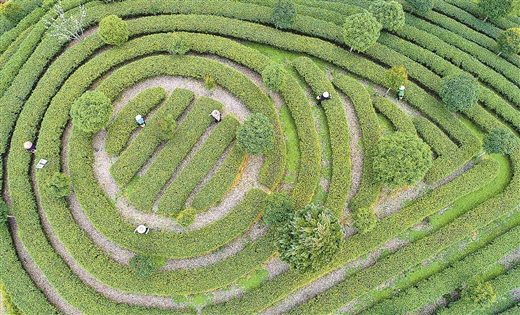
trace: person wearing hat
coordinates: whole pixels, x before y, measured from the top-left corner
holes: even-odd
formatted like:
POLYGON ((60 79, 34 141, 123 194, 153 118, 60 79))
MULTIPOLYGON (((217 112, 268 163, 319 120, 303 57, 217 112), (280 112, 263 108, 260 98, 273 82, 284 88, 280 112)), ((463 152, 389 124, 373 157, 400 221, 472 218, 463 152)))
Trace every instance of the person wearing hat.
POLYGON ((27 140, 24 144, 24 148, 28 151, 32 153, 35 153, 36 152, 36 148, 34 144, 32 142, 28 141, 27 140))
POLYGON ((318 105, 321 105, 321 102, 324 100, 330 100, 330 96, 329 92, 324 91, 322 95, 317 96, 316 98, 318 101, 318 105))
POLYGON ((147 226, 143 225, 139 225, 134 231, 135 234, 136 232, 140 234, 148 234, 149 230, 149 228, 147 226))
POLYGON ((404 94, 405 86, 401 85, 398 90, 397 92, 397 96, 396 99, 398 100, 402 100, 404 96, 404 94))
POLYGON ((137 123, 140 127, 144 127, 146 124, 144 119, 141 115, 137 115, 135 118, 135 119, 137 123))
POLYGON ((211 116, 215 119, 215 123, 216 121, 217 123, 221 121, 221 113, 217 110, 213 110, 210 115, 211 116))

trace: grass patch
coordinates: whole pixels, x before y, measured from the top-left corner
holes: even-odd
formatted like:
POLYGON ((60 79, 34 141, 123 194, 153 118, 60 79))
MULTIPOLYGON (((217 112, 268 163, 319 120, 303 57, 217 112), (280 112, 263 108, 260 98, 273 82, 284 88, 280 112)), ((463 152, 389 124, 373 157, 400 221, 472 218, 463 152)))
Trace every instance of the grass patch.
POLYGON ((246 291, 250 291, 261 286, 262 283, 269 279, 269 272, 264 269, 255 270, 252 274, 238 282, 238 286, 245 290, 246 291))

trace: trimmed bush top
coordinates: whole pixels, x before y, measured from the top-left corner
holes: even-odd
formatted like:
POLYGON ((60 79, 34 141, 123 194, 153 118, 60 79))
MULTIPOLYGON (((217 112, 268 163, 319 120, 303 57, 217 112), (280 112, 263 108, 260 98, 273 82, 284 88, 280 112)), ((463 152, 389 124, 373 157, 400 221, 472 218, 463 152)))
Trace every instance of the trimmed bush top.
POLYGON ((101 20, 99 24, 99 28, 98 33, 99 37, 107 44, 112 45, 119 46, 123 44, 128 40, 129 36, 129 32, 127 22, 115 15, 109 15, 101 20))
POLYGON ((78 99, 74 102, 71 108, 70 114, 73 120, 73 123, 77 125, 82 131, 93 133, 98 131, 107 126, 113 111, 112 105, 110 99, 100 92, 94 91, 87 91, 78 99))
POLYGON ((250 155, 257 156, 265 153, 274 148, 275 133, 272 125, 264 114, 256 113, 258 114, 251 114, 237 130, 237 141, 239 147, 245 152, 250 155))

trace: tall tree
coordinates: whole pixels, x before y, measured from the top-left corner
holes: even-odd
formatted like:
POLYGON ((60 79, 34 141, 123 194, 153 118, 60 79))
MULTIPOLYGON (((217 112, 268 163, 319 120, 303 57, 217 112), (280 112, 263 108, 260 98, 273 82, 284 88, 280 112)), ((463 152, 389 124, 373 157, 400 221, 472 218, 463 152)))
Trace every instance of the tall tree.
POLYGON ((344 235, 342 227, 339 221, 329 209, 319 206, 313 204, 309 204, 296 212, 293 217, 278 229, 279 236, 276 241, 276 245, 278 249, 281 260, 289 264, 299 272, 314 271, 329 263, 340 249, 344 235))
POLYGON ((499 18, 505 16, 511 12, 513 8, 514 4, 514 0, 479 0, 478 6, 480 11, 480 15, 484 17, 484 21, 486 21, 488 17, 491 18, 499 18))
POLYGON ((382 28, 386 30, 395 31, 404 26, 405 22, 405 17, 403 9, 401 4, 395 1, 383 1, 381 0, 370 6, 369 10, 378 21, 382 24, 382 28))
POLYGON ((459 111, 463 112, 472 108, 477 103, 479 92, 479 84, 477 79, 467 72, 462 72, 443 77, 440 95, 442 100, 450 111, 459 111))
POLYGON ((378 143, 376 147, 376 151, 373 162, 373 171, 377 181, 385 185, 390 188, 399 188, 405 185, 414 185, 422 179, 432 164, 432 154, 429 146, 415 135, 401 132, 396 132, 382 138, 378 143))
POLYGON ((520 52, 520 28, 510 28, 501 32, 496 41, 500 51, 498 55, 502 53, 507 54, 516 54, 520 52))
POLYGON ((366 10, 365 12, 355 14, 348 16, 344 26, 344 41, 347 46, 351 47, 350 51, 355 50, 360 52, 364 52, 373 45, 374 45, 379 37, 382 26, 372 14, 366 10))
POLYGON ((115 15, 109 15, 102 19, 99 24, 98 35, 106 44, 119 46, 123 44, 128 40, 129 36, 129 32, 127 22, 115 15))
POLYGON ((260 113, 256 113, 248 116, 242 125, 238 126, 236 134, 237 142, 238 147, 248 154, 253 156, 257 156, 266 153, 274 147, 275 135, 274 129, 268 118, 264 115, 260 113))
POLYGON ((93 133, 99 131, 107 125, 113 112, 113 108, 110 99, 100 92, 96 91, 87 91, 73 103, 70 112, 74 124, 84 131, 86 132, 93 133))
POLYGON ((508 154, 512 152, 517 146, 518 142, 514 134, 509 131, 505 129, 494 129, 488 133, 484 136, 482 145, 484 150, 489 153, 508 154))

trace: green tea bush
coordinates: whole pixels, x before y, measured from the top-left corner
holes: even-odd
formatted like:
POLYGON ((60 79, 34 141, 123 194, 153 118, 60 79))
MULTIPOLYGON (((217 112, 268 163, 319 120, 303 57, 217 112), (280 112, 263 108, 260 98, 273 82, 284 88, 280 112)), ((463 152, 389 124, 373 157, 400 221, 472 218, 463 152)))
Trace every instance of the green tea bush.
POLYGON ((462 72, 464 73, 453 74, 443 78, 441 91, 440 92, 440 97, 450 111, 465 111, 472 108, 477 103, 479 92, 479 87, 478 80, 468 73, 462 72))
POLYGON ((382 26, 372 14, 368 12, 358 13, 347 17, 344 27, 344 41, 347 46, 351 47, 351 51, 355 50, 360 52, 364 52, 371 47, 372 47, 379 37, 382 26))
POLYGON ((173 34, 172 35, 172 41, 168 49, 168 52, 173 55, 183 55, 187 53, 190 49, 190 44, 184 36, 175 33, 173 34))
POLYGON ((167 260, 166 258, 154 256, 150 256, 137 254, 132 257, 128 265, 135 270, 137 277, 143 278, 149 276, 154 273, 157 269, 161 268, 167 260))
POLYGON ((484 309, 488 307, 493 304, 496 299, 496 295, 493 288, 492 284, 489 282, 476 282, 478 283, 469 284, 467 288, 463 292, 463 298, 477 305, 477 309, 484 309))
POLYGON ((520 28, 510 28, 505 30, 501 33, 497 39, 497 43, 499 51, 505 54, 518 54, 520 51, 520 28))
POLYGON ((396 31, 400 29, 405 23, 405 17, 403 9, 401 4, 396 1, 379 1, 369 7, 369 10, 382 26, 383 29, 391 31, 396 31))
POLYGON ((272 125, 269 120, 265 115, 259 113, 257 114, 252 114, 247 117, 243 124, 238 127, 236 135, 237 141, 237 145, 245 152, 250 155, 255 156, 261 155, 273 149, 275 141, 275 133, 272 125))
POLYGON ((404 66, 400 65, 401 66, 394 66, 388 69, 385 73, 384 79, 385 83, 385 86, 389 88, 388 89, 387 94, 390 89, 396 91, 398 90, 400 86, 405 86, 408 81, 408 74, 404 66))
POLYGON ((169 140, 173 137, 176 125, 175 117, 171 114, 166 114, 168 115, 158 117, 153 127, 158 137, 159 138, 163 140, 169 140))
POLYGON ((377 97, 373 102, 374 108, 390 120, 397 131, 414 134, 416 134, 415 128, 411 118, 401 109, 393 102, 383 97, 377 97))
POLYGON ((50 196, 57 198, 65 197, 70 195, 70 178, 64 173, 57 172, 46 182, 45 188, 50 196))
POLYGON ((414 117, 413 121, 417 131, 421 137, 431 148, 438 156, 444 155, 448 155, 457 150, 457 145, 451 141, 449 137, 438 127, 427 119, 422 117, 414 117))
POLYGON ((292 27, 295 21, 297 13, 296 11, 296 7, 291 0, 278 0, 275 4, 272 12, 270 17, 272 22, 276 28, 284 29, 288 29, 292 27))
POLYGON ((193 208, 187 208, 179 212, 175 219, 178 224, 185 228, 189 227, 195 220, 195 217, 197 213, 197 210, 193 208))
POLYGON ((128 42, 129 32, 127 23, 116 15, 109 15, 101 20, 99 24, 98 35, 106 44, 118 46, 124 44, 127 40, 128 42))
POLYGON ((422 14, 424 14, 431 10, 433 10, 432 9, 434 5, 434 0, 407 0, 406 2, 412 9, 413 10, 418 12, 422 14))
POLYGON ((266 88, 275 92, 279 92, 285 87, 287 73, 283 65, 274 63, 272 63, 262 71, 262 75, 263 83, 266 88))
POLYGON ((104 128, 108 123, 113 112, 111 101, 103 93, 96 91, 87 91, 78 99, 72 105, 70 112, 74 124, 75 124, 84 131, 94 133, 104 128))
POLYGON ((354 221, 354 227, 359 233, 363 234, 368 232, 374 228, 377 223, 377 218, 371 208, 360 208, 354 212, 352 217, 354 221))
POLYGON ((505 129, 494 129, 485 135, 483 141, 483 148, 486 152, 491 153, 505 154, 509 154, 515 150, 518 145, 518 141, 514 134, 509 131, 505 129))
POLYGON ((276 226, 286 222, 291 219, 295 209, 295 202, 293 198, 284 193, 279 192, 275 192, 265 198, 263 206, 263 216, 262 214, 263 222, 268 226, 276 226))

